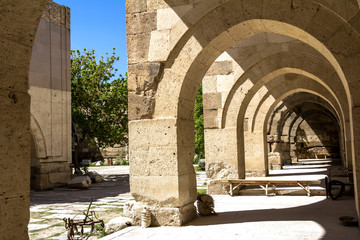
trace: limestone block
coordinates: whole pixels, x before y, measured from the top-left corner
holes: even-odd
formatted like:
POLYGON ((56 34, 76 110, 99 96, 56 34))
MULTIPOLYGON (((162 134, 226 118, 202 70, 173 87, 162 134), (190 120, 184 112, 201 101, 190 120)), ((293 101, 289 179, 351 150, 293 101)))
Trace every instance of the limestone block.
POLYGON ((129 149, 134 149, 138 147, 147 147, 154 146, 152 147, 159 146, 170 147, 175 146, 177 137, 176 136, 176 127, 177 121, 173 117, 168 119, 156 119, 152 120, 132 121, 129 124, 129 140, 132 144, 129 147, 129 149))
MULTIPOLYGON (((173 26, 179 21, 180 21, 183 16, 194 7, 191 5, 181 5, 183 6, 179 6, 170 8, 166 8, 158 9, 157 12, 157 29, 160 30, 167 30, 172 29, 173 26)), ((186 3, 186 1, 183 2, 186 3)))
POLYGON ((30 184, 31 184, 31 189, 43 191, 43 190, 47 190, 52 188, 55 187, 55 184, 50 184, 49 179, 49 175, 50 174, 46 173, 45 174, 38 171, 36 171, 36 172, 32 177, 30 184))
POLYGON ((29 69, 27 65, 31 55, 31 48, 3 38, 0 38, 0 45, 5 47, 0 48, 0 60, 2 63, 2 67, 0 73, 0 78, 2 79, 0 83, 0 87, 3 89, 7 89, 10 91, 16 90, 19 91, 26 91, 28 87, 27 82, 28 71, 25 70, 29 69))
POLYGON ((49 182, 50 184, 61 185, 66 185, 66 184, 70 179, 70 171, 68 172, 61 172, 49 173, 48 179, 49 177, 49 182))
MULTIPOLYGON (((229 186, 225 186, 225 185, 217 181, 210 181, 208 184, 208 186, 207 193, 211 195, 228 195, 228 192, 229 186)), ((236 193, 237 192, 233 193, 236 194, 236 193)))
POLYGON ((9 194, 11 195, 0 195, 0 224, 1 238, 2 240, 9 239, 28 239, 28 224, 30 217, 30 213, 29 209, 30 205, 29 192, 24 191, 21 195, 9 194))
POLYGON ((163 66, 159 63, 153 62, 155 63, 147 63, 131 65, 128 66, 128 87, 129 91, 134 91, 138 92, 143 91, 156 90, 157 82, 158 82, 161 75, 162 74, 163 66))
POLYGON ((217 80, 216 76, 206 76, 203 78, 202 85, 203 92, 204 94, 209 93, 215 93, 217 90, 217 80))
POLYGON ((177 142, 180 147, 186 147, 190 146, 191 148, 194 144, 194 133, 195 131, 194 122, 191 118, 191 120, 187 120, 179 119, 177 124, 177 128, 181 131, 178 131, 177 142))
POLYGON ((237 143, 238 139, 237 138, 236 128, 230 129, 205 129, 205 138, 206 146, 205 144, 206 160, 206 168, 207 174, 209 178, 221 178, 229 176, 235 176, 239 174, 238 171, 239 171, 238 167, 239 165, 237 143))
POLYGON ((158 31, 153 31, 151 32, 150 43, 148 58, 149 61, 166 61, 167 58, 170 51, 170 31, 168 30, 156 30, 158 31))
POLYGON ((213 63, 213 64, 209 69, 206 74, 207 76, 220 75, 227 75, 231 73, 232 73, 233 69, 233 62, 231 61, 217 61, 213 63))
POLYGON ((141 212, 145 207, 150 210, 151 214, 152 222, 150 226, 180 226, 184 224, 197 217, 196 209, 193 203, 187 204, 181 207, 175 208, 162 206, 162 207, 157 206, 149 205, 145 203, 135 202, 127 202, 124 207, 124 213, 123 211, 124 216, 128 217, 132 219, 134 224, 139 225, 141 218, 141 212))
POLYGON ((344 19, 347 21, 353 17, 354 15, 358 13, 357 1, 332 1, 322 0, 318 0, 316 1, 330 9, 339 15, 344 19))
POLYGON ((134 35, 127 34, 127 46, 128 60, 128 64, 134 64, 142 62, 147 62, 148 60, 148 56, 151 33, 149 32, 145 32, 147 33, 142 33, 134 35))
POLYGON ((357 13, 348 23, 356 29, 360 29, 360 13, 357 13))
POLYGON ((273 0, 271 1, 263 1, 262 6, 262 13, 261 15, 263 19, 268 19, 268 18, 281 21, 282 20, 285 13, 290 10, 290 6, 291 4, 290 0, 273 0))
POLYGON ((85 188, 85 189, 90 187, 91 185, 91 181, 90 177, 86 176, 79 176, 74 178, 67 183, 68 187, 73 188, 85 188))
POLYGON ((214 110, 212 109, 217 109, 221 108, 222 103, 221 94, 222 93, 205 93, 207 94, 203 94, 203 105, 204 109, 209 109, 214 110))
POLYGON ((106 233, 110 233, 118 231, 132 225, 132 220, 131 218, 123 217, 118 217, 111 219, 105 226, 105 231, 106 233))
POLYGON ((233 75, 220 75, 218 76, 217 77, 217 91, 220 92, 225 92, 225 93, 229 92, 232 88, 234 84, 235 80, 233 75))
POLYGON ((217 118, 218 114, 218 110, 214 110, 204 109, 204 128, 209 129, 218 128, 219 126, 218 120, 217 118))
MULTIPOLYGON (((290 9, 286 11, 283 18, 283 22, 288 22, 286 23, 292 24, 302 29, 303 29, 312 24, 312 20, 314 15, 318 12, 319 5, 314 2, 305 1, 299 0, 293 0, 290 5, 286 8, 290 9)), ((270 13, 274 14, 275 10, 270 13)))
POLYGON ((129 92, 128 95, 129 106, 128 110, 128 114, 129 120, 133 120, 149 118, 151 117, 154 110, 154 100, 153 96, 139 95, 134 92, 129 92))
POLYGON ((135 13, 127 14, 126 16, 127 30, 127 34, 137 34, 141 33, 150 32, 156 30, 156 23, 157 25, 156 16, 156 12, 143 12, 139 13, 135 13))
POLYGON ((246 19, 243 13, 243 9, 242 4, 233 4, 229 7, 230 4, 223 4, 223 5, 217 8, 216 11, 225 25, 225 26, 230 27, 231 27, 239 23, 244 21, 246 19))
POLYGON ((130 168, 133 175, 142 175, 146 176, 150 175, 155 176, 172 176, 176 175, 178 170, 177 155, 177 149, 174 147, 167 147, 159 146, 161 147, 139 148, 130 148, 130 168))
POLYGON ((143 12, 147 10, 147 0, 127 0, 126 3, 126 12, 127 14, 132 13, 136 13, 143 12))
POLYGON ((206 165, 206 174, 208 178, 215 179, 228 179, 235 178, 235 179, 239 178, 239 173, 238 175, 239 170, 237 169, 228 162, 227 162, 225 158, 224 160, 214 162, 214 161, 211 162, 206 165))
MULTIPOLYGON (((211 12, 206 16, 208 17, 200 19, 198 23, 197 24, 197 28, 192 31, 194 31, 194 35, 197 41, 203 46, 204 46, 213 40, 220 34, 221 34, 227 31, 226 30, 219 16, 216 12, 211 12), (211 29, 205 26, 208 26, 211 25, 211 29)), ((220 41, 218 42, 214 42, 213 47, 217 48, 216 43, 222 45, 220 41)), ((235 44, 235 42, 231 45, 231 46, 235 44)))
POLYGON ((2 112, 0 119, 0 134, 2 137, 0 140, 1 151, 0 149, 0 161, 7 164, 2 164, 0 167, 0 188, 3 195, 9 194, 12 195, 22 195, 29 191, 30 177, 30 135, 28 130, 25 130, 27 125, 29 128, 29 119, 26 119, 27 113, 18 113, 23 120, 17 122, 17 118, 16 114, 9 112, 2 112), (2 122, 4 116, 9 117, 7 122, 2 122))
POLYGON ((130 186, 132 195, 136 201, 145 202, 167 206, 172 206, 177 207, 185 204, 179 200, 179 183, 178 176, 133 176, 131 173, 130 178, 130 186))
MULTIPOLYGON (((26 46, 32 46, 38 24, 39 19, 45 7, 47 0, 43 0, 39 1, 22 1, 15 4, 11 1, 2 1, 0 4, 0 9, 7 9, 1 12, 0 17, 2 19, 2 23, 0 27, 0 31, 2 36, 10 40, 26 46)), ((24 58, 29 62, 29 57, 28 59, 25 54, 24 58)), ((23 66, 26 67, 26 65, 23 66)))
POLYGON ((179 95, 181 90, 181 86, 179 83, 183 81, 184 77, 168 69, 164 69, 164 75, 162 76, 162 80, 159 84, 156 94, 156 106, 153 118, 163 118, 174 117, 178 115, 178 103, 179 95))
POLYGON ((343 24, 344 26, 344 22, 339 19, 341 19, 340 17, 335 15, 326 8, 322 6, 319 6, 317 12, 313 18, 312 17, 311 24, 307 27, 306 31, 310 33, 315 37, 322 42, 325 41, 331 37, 337 29, 339 29, 343 24))

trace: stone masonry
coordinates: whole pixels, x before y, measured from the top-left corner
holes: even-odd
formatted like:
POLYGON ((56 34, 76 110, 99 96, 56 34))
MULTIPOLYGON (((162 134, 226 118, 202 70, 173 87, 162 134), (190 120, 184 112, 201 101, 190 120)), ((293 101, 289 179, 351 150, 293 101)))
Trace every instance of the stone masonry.
POLYGON ((360 88, 359 72, 360 46, 359 3, 355 0, 337 1, 263 0, 188 0, 184 1, 162 0, 126 0, 127 20, 127 35, 129 90, 129 146, 131 191, 138 205, 134 214, 145 205, 153 209, 156 222, 162 225, 180 225, 194 217, 193 203, 195 199, 195 176, 192 164, 194 153, 194 130, 193 117, 194 101, 198 86, 203 84, 206 165, 208 177, 213 179, 226 178, 243 178, 249 176, 266 176, 270 169, 294 162, 299 158, 326 157, 339 157, 345 167, 354 167, 357 210, 359 216, 359 190, 360 170, 358 154, 360 141, 359 112, 360 98, 357 92, 360 88), (172 218, 165 218, 171 213, 172 218))
POLYGON ((66 184, 70 179, 71 171, 69 165, 71 162, 71 102, 70 49, 70 9, 49 1, 42 15, 35 38, 32 51, 29 74, 29 92, 31 99, 30 111, 31 115, 30 128, 32 137, 31 140, 31 189, 44 190, 53 188, 57 186, 66 184))
MULTIPOLYGON (((269 167, 269 153, 268 140, 272 141, 270 126, 277 121, 283 124, 271 133, 289 133, 277 137, 276 141, 293 143, 288 137, 295 136, 303 119, 314 111, 307 111, 307 106, 316 106, 335 124, 339 138, 339 150, 344 166, 353 167, 356 211, 360 218, 360 94, 360 22, 359 1, 354 0, 185 0, 126 0, 128 54, 130 187, 137 204, 133 205, 134 213, 143 206, 148 206, 154 212, 154 223, 162 225, 181 225, 195 217, 196 181, 192 162, 194 154, 194 130, 193 117, 194 101, 198 87, 206 76, 214 62, 222 62, 218 58, 238 45, 242 46, 240 61, 231 54, 227 54, 241 66, 233 70, 227 68, 216 75, 216 91, 203 99, 213 99, 207 104, 208 130, 219 131, 212 136, 207 133, 207 149, 213 149, 219 157, 211 161, 223 162, 225 173, 220 177, 233 177, 242 178, 248 175, 266 175, 269 167), (220 81, 235 72, 231 89, 220 81), (313 95, 295 103, 294 99, 302 93, 313 95), (304 114, 298 118, 297 105, 304 114), (217 92, 225 85, 224 94, 217 92)), ((29 70, 33 45, 41 16, 48 2, 44 0, 1 0, 0 5, 0 63, 0 96, 2 104, 0 118, 0 143, 2 152, 0 158, 0 239, 27 239, 27 224, 29 220, 30 154, 31 143, 30 122, 29 70)), ((216 64, 225 66, 230 62, 216 64)))

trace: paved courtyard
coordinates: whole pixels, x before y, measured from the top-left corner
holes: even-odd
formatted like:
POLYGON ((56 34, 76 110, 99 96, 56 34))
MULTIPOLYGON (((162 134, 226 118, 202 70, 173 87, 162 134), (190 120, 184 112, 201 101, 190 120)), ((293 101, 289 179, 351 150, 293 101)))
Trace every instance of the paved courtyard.
POLYGON ((185 239, 204 240, 234 239, 265 240, 269 239, 276 240, 280 239, 287 240, 294 239, 298 240, 323 239, 331 239, 336 240, 345 239, 350 240, 360 239, 360 233, 359 228, 342 226, 337 218, 340 216, 355 214, 353 198, 347 198, 337 201, 328 200, 323 196, 315 196, 311 197, 301 196, 239 196, 235 197, 225 196, 215 196, 215 209, 219 215, 207 217, 199 217, 185 226, 181 227, 161 227, 151 228, 131 227, 124 230, 105 237, 104 240, 127 239, 137 240, 146 239, 164 239, 181 240, 185 239))
MULTIPOLYGON (((214 196, 217 215, 208 217, 199 217, 185 226, 179 227, 158 227, 152 228, 130 227, 102 238, 103 240, 118 239, 214 239, 346 239, 360 239, 360 232, 358 227, 347 227, 340 224, 338 217, 343 216, 354 216, 355 210, 353 197, 344 197, 337 201, 333 201, 322 196, 316 196, 308 197, 304 196, 214 196)), ((92 186, 87 190, 76 190, 65 188, 58 188, 51 191, 41 192, 31 191, 31 218, 29 226, 30 239, 67 239, 63 221, 63 217, 80 217, 82 212, 86 210, 91 198, 93 198, 93 204, 91 210, 95 210, 98 216, 106 222, 121 214, 124 203, 133 200, 129 192, 128 173, 128 166, 113 166, 109 167, 102 167, 90 168, 90 171, 96 171, 105 176, 106 181, 92 186)), ((206 183, 205 173, 197 173, 198 188, 206 188, 206 183)), ((313 177, 319 178, 323 176, 317 172, 313 172, 313 177)), ((296 170, 290 170, 286 172, 296 174, 296 170)), ((280 171, 273 174, 281 175, 280 171)), ((99 237, 92 237, 91 240, 99 237)))

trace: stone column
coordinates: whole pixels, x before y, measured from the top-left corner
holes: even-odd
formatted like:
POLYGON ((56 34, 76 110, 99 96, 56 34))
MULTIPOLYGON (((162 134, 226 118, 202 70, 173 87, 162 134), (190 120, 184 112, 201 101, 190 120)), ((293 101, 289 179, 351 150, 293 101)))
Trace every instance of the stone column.
POLYGON ((29 209, 30 203, 30 130, 30 97, 28 93, 28 78, 29 68, 32 46, 39 21, 46 2, 45 0, 19 0, 15 1, 1 1, 0 4, 0 76, 0 100, 1 104, 0 111, 0 239, 28 239, 27 228, 30 215, 29 209))
POLYGON ((360 189, 360 157, 359 159, 360 151, 360 106, 355 106, 352 108, 353 114, 353 132, 354 140, 353 149, 354 149, 352 157, 352 161, 353 173, 354 183, 355 201, 358 219, 360 216, 360 195, 359 197, 360 189))
POLYGON ((193 122, 192 127, 190 122, 176 120, 174 117, 167 119, 155 119, 131 121, 129 125, 129 143, 130 165, 130 184, 131 192, 137 202, 133 206, 129 206, 125 213, 132 216, 137 221, 139 221, 141 209, 146 206, 152 211, 152 225, 175 225, 179 226, 196 217, 196 211, 193 203, 196 199, 196 178, 192 163, 193 155, 193 140, 181 138, 186 135, 183 131, 194 131, 193 122))

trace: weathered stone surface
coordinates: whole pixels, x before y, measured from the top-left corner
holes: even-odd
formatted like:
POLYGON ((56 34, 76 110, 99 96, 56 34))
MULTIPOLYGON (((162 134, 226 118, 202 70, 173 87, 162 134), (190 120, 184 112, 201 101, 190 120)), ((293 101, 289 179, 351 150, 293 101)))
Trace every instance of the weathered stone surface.
POLYGON ((128 116, 130 120, 149 119, 152 115, 154 111, 154 107, 155 101, 154 103, 154 98, 150 92, 150 96, 144 95, 139 95, 134 92, 129 92, 128 95, 129 101, 133 102, 132 103, 128 110, 128 116))
POLYGON ((215 205, 214 204, 214 200, 210 195, 206 194, 203 194, 198 196, 196 204, 197 204, 197 210, 200 215, 204 216, 208 216, 215 213, 214 209, 215 205))
POLYGON ((220 179, 233 178, 237 178, 237 173, 235 169, 231 166, 230 166, 225 162, 221 162, 219 161, 215 163, 211 163, 207 164, 206 169, 207 177, 213 179, 220 179))
POLYGON ((40 21, 33 46, 33 48, 29 70, 29 93, 31 97, 31 105, 30 109, 31 115, 31 132, 33 141, 31 147, 31 185, 32 189, 44 190, 67 184, 70 179, 71 171, 69 167, 71 160, 71 111, 70 74, 70 11, 68 8, 49 1, 40 21))
POLYGON ((118 231, 132 225, 132 219, 124 217, 118 217, 111 219, 105 226, 105 231, 106 233, 110 233, 118 231))
POLYGON ((157 206, 153 206, 144 204, 137 202, 130 202, 125 204, 124 208, 123 215, 132 219, 135 225, 139 225, 141 220, 141 211, 146 207, 151 211, 152 222, 150 226, 180 226, 188 222, 196 217, 196 208, 192 203, 179 208, 173 208, 157 206))
POLYGON ((93 184, 94 183, 98 183, 104 181, 104 178, 98 173, 94 171, 90 171, 92 172, 89 172, 85 175, 89 176, 93 184))
POLYGON ((152 62, 154 63, 145 63, 130 65, 128 67, 128 88, 130 91, 134 91, 137 93, 150 91, 151 92, 155 91, 163 70, 163 68, 162 64, 157 62, 152 62))
MULTIPOLYGON (((229 186, 225 186, 225 185, 217 181, 210 181, 207 186, 207 193, 211 195, 228 195, 229 193, 229 186)), ((235 190, 234 194, 236 194, 236 191, 238 190, 235 190)))
POLYGON ((79 176, 75 177, 67 183, 67 186, 71 188, 83 188, 85 189, 90 187, 92 182, 90 178, 91 177, 85 176, 79 176))
POLYGON ((220 75, 227 75, 233 72, 234 71, 233 66, 233 62, 231 61, 220 61, 218 62, 214 62, 212 66, 211 66, 206 74, 207 76, 220 75))

